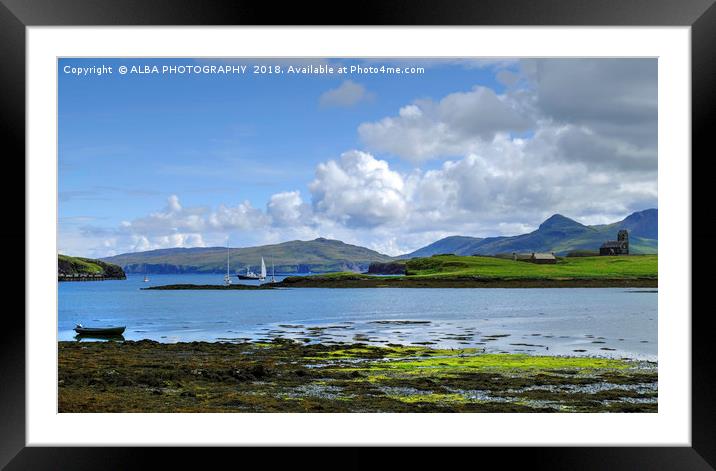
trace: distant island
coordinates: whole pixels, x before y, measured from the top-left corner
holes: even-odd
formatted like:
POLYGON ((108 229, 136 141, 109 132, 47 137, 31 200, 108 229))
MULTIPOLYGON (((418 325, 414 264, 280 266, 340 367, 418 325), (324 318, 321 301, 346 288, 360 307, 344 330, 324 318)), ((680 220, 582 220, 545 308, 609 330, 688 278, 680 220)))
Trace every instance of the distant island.
POLYGON ((498 257, 437 255, 432 257, 412 259, 400 265, 405 271, 405 275, 383 276, 346 272, 300 276, 290 276, 279 282, 262 284, 258 286, 236 285, 198 285, 186 284, 155 286, 143 289, 164 290, 265 290, 285 288, 577 288, 602 288, 606 287, 639 288, 658 288, 658 255, 575 257, 558 257, 555 264, 540 264, 498 257))
MULTIPOLYGON (((253 272, 260 272, 260 261, 263 256, 270 273, 273 265, 277 274, 302 273, 322 273, 348 271, 359 272, 366 271, 372 262, 392 262, 392 257, 367 248, 349 244, 336 240, 318 238, 310 241, 290 241, 282 243, 255 247, 231 248, 229 253, 232 272, 246 273, 247 266, 253 272)), ((154 273, 167 274, 198 273, 224 273, 226 269, 227 247, 197 247, 195 248, 175 248, 123 254, 105 258, 104 261, 122 266, 127 273, 154 273)))
POLYGON ((120 266, 100 260, 78 257, 74 257, 58 254, 58 281, 87 281, 112 280, 126 279, 126 275, 124 271, 120 266))
MULTIPOLYGON (((397 274, 401 269, 396 265, 382 265, 414 258, 422 258, 440 254, 450 254, 467 256, 480 255, 509 255, 513 253, 552 252, 559 256, 570 255, 597 255, 603 242, 615 238, 619 230, 629 230, 630 254, 656 254, 658 250, 658 209, 648 209, 633 213, 624 219, 610 224, 588 226, 558 214, 549 217, 534 231, 523 235, 480 238, 467 236, 453 236, 441 239, 413 252, 397 256, 389 256, 367 248, 325 238, 303 241, 298 240, 269 245, 229 249, 231 271, 242 273, 248 268, 255 272, 259 271, 260 258, 265 258, 270 270, 272 263, 277 274, 329 273, 338 272, 366 272, 386 274, 397 274), (370 265, 375 264, 371 272, 370 265)), ((124 254, 103 258, 104 262, 120 265, 127 273, 223 273, 226 269, 227 247, 198 247, 194 248, 171 248, 124 254)))

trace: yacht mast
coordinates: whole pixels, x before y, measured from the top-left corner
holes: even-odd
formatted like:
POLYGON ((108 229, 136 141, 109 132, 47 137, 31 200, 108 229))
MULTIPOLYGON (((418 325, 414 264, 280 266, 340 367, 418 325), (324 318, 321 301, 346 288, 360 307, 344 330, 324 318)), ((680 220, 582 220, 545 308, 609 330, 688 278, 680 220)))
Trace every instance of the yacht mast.
POLYGON ((230 250, 228 242, 228 236, 227 239, 227 257, 226 274, 224 278, 224 284, 227 286, 231 285, 230 268, 229 260, 230 254, 230 250))

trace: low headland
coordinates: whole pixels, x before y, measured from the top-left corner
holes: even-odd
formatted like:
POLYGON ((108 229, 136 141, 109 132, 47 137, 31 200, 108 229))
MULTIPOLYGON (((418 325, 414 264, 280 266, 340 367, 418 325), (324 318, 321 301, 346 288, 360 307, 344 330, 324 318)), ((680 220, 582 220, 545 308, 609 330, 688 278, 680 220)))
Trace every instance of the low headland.
POLYGON ((58 254, 58 281, 90 281, 113 280, 121 280, 126 279, 126 275, 124 271, 120 266, 100 260, 80 257, 74 257, 58 254))
POLYGON ((540 264, 497 257, 474 256, 437 255, 431 257, 411 259, 405 262, 405 275, 378 276, 367 274, 344 272, 305 276, 290 276, 277 283, 269 283, 258 286, 236 285, 227 286, 217 285, 172 285, 151 287, 146 289, 265 289, 288 288, 583 288, 603 288, 607 287, 630 288, 658 288, 658 255, 575 257, 558 257, 556 264, 540 264))
POLYGON ((272 342, 198 342, 167 344, 148 340, 117 342, 59 342, 59 412, 657 412, 657 364, 650 362, 604 358, 485 353, 480 348, 434 349, 421 346, 311 343, 275 338, 272 342))

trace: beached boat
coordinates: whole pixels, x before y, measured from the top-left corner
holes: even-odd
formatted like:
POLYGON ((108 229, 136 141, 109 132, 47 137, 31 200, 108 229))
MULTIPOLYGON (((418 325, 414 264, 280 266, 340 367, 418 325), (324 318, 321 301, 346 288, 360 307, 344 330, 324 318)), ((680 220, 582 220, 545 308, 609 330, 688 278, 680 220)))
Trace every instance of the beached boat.
POLYGON ((125 330, 126 326, 97 327, 85 327, 78 323, 74 329, 75 333, 81 334, 97 336, 97 335, 112 336, 121 335, 125 330))

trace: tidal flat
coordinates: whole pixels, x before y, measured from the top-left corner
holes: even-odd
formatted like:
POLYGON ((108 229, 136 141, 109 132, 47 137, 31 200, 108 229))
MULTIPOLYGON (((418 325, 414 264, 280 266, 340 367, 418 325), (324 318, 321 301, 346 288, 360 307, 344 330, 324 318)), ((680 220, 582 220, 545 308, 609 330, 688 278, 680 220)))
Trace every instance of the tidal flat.
POLYGON ((444 349, 394 344, 375 346, 362 343, 308 343, 286 339, 275 339, 269 342, 202 342, 160 343, 149 340, 114 342, 58 342, 59 366, 58 370, 59 412, 504 412, 658 412, 658 375, 656 362, 610 358, 536 355, 513 353, 484 353, 482 348, 444 349))

